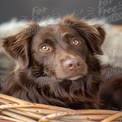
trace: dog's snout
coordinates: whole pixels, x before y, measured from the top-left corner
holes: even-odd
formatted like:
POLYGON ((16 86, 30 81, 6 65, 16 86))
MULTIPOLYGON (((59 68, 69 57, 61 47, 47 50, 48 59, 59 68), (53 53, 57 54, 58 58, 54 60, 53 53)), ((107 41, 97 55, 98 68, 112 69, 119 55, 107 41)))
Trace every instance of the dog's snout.
POLYGON ((63 66, 65 70, 71 70, 69 71, 76 70, 82 68, 82 60, 75 58, 71 59, 68 59, 63 62, 63 66))

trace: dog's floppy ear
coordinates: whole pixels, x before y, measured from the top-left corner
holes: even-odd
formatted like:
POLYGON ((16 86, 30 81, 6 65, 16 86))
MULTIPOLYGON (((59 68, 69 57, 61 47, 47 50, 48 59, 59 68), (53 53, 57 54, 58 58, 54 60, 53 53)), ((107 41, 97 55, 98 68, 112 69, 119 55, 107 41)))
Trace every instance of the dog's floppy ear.
POLYGON ((72 27, 77 30, 84 39, 88 47, 92 52, 93 53, 100 55, 103 54, 101 48, 100 48, 105 38, 105 32, 103 28, 102 29, 101 25, 93 25, 93 26, 88 24, 85 22, 81 20, 75 19, 74 17, 70 16, 66 17, 63 19, 63 22, 67 24, 71 27, 72 27))
POLYGON ((29 58, 29 51, 31 43, 31 41, 33 37, 37 32, 39 29, 39 25, 33 22, 33 23, 30 24, 29 27, 26 28, 22 30, 22 31, 17 34, 13 36, 8 37, 4 39, 3 46, 7 53, 11 57, 16 61, 18 67, 19 64, 19 68, 27 68, 25 67, 29 66, 30 61, 29 60, 30 56, 29 58))

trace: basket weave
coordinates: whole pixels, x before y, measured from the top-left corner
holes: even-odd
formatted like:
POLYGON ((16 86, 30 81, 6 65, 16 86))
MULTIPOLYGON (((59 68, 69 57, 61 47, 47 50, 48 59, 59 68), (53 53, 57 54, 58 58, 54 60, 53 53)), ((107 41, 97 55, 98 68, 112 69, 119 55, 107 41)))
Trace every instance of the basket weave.
POLYGON ((53 106, 46 105, 40 104, 35 104, 24 101, 16 98, 1 94, 0 95, 0 122, 113 122, 122 122, 122 112, 118 111, 102 110, 75 110, 69 109, 53 106))

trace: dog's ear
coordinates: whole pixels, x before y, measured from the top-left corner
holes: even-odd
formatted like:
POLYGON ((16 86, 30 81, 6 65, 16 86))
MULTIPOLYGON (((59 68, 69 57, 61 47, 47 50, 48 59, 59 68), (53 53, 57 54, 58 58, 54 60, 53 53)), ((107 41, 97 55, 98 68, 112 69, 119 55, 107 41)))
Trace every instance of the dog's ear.
POLYGON ((63 22, 67 24, 71 27, 77 30, 82 37, 82 39, 83 37, 88 47, 92 52, 93 53, 100 55, 102 55, 103 54, 101 48, 100 48, 105 38, 105 32, 103 28, 102 29, 101 25, 90 25, 85 22, 81 20, 75 19, 74 17, 70 16, 66 17, 63 19, 63 22))
POLYGON ((35 34, 36 34, 39 29, 39 25, 38 24, 33 22, 33 23, 30 24, 29 27, 26 28, 22 30, 22 31, 17 34, 13 36, 8 37, 4 39, 3 46, 8 55, 10 55, 10 57, 12 57, 16 62, 18 67, 19 64, 19 68, 25 68, 29 66, 30 60, 28 59, 30 59, 29 55, 30 51, 29 51, 31 44, 32 39, 35 34))

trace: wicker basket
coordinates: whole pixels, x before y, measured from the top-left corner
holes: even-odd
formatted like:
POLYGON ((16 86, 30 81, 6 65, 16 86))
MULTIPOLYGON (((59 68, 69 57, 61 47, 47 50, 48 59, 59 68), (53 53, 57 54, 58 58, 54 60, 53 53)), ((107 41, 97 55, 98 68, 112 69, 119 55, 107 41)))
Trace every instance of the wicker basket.
POLYGON ((0 122, 113 122, 122 122, 122 112, 118 111, 102 110, 75 110, 69 109, 53 106, 46 105, 40 104, 35 104, 24 101, 16 98, 1 94, 0 95, 0 122))

